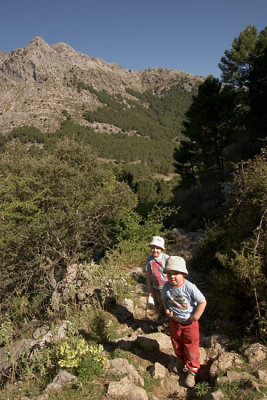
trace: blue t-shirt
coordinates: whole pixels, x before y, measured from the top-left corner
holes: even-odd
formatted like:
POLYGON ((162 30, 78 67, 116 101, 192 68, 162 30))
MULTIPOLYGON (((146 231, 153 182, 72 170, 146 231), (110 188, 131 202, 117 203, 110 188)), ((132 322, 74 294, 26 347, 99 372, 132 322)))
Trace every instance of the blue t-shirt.
POLYGON ((204 295, 200 291, 196 286, 196 285, 185 279, 183 284, 179 287, 175 288, 171 286, 170 282, 166 282, 163 288, 162 295, 162 299, 167 301, 167 305, 170 310, 173 311, 174 316, 173 319, 178 322, 186 324, 187 321, 195 311, 198 304, 202 303, 205 299, 204 295))

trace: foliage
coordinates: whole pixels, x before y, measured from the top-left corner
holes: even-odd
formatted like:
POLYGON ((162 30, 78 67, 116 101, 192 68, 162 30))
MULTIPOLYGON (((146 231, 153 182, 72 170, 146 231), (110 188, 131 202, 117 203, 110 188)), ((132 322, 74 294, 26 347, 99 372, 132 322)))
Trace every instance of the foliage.
POLYGON ((172 226, 178 226, 188 231, 194 231, 200 228, 204 229, 212 223, 212 221, 217 220, 223 214, 224 208, 223 210, 224 197, 219 184, 209 183, 201 185, 193 186, 187 189, 182 186, 182 187, 176 189, 172 203, 179 207, 179 212, 172 215, 170 223, 171 222, 172 226))
POLYGON ((152 373, 150 373, 146 371, 144 375, 144 388, 147 393, 151 393, 154 387, 155 386, 159 386, 161 381, 161 378, 153 378, 151 374, 152 373))
POLYGON ((87 344, 86 344, 84 339, 80 339, 75 343, 75 347, 70 344, 69 341, 64 341, 66 342, 61 343, 58 349, 58 356, 59 360, 58 363, 60 367, 72 369, 73 368, 77 368, 79 364, 80 360, 81 357, 88 353, 89 349, 87 344))
POLYGON ((80 389, 82 390, 84 383, 90 381, 94 377, 102 375, 106 362, 106 357, 102 346, 94 343, 87 343, 84 338, 79 335, 77 327, 75 323, 67 325, 67 339, 60 342, 54 340, 43 348, 35 350, 30 359, 25 359, 22 364, 21 377, 30 394, 33 389, 31 388, 33 383, 35 384, 35 390, 41 392, 55 377, 61 368, 66 369, 77 376, 80 383, 80 389))
POLYGON ((46 152, 32 156, 23 145, 17 143, 11 143, 1 157, 0 166, 0 192, 1 196, 0 211, 2 223, 0 228, 1 272, 1 288, 2 300, 9 294, 13 293, 17 295, 35 293, 52 290, 68 263, 101 254, 108 243, 112 243, 110 229, 115 222, 136 205, 136 199, 126 184, 117 181, 114 175, 108 170, 104 170, 92 154, 89 146, 79 144, 68 139, 58 143, 53 155, 46 152))
POLYGON ((123 98, 119 95, 112 96, 105 91, 95 91, 91 86, 79 83, 85 89, 96 95, 101 103, 105 104, 106 107, 101 106, 95 112, 84 112, 84 118, 91 122, 95 121, 109 123, 121 128, 126 131, 130 131, 134 130, 138 131, 139 135, 146 136, 155 139, 164 138, 173 138, 182 136, 180 129, 184 113, 190 103, 193 91, 191 92, 184 90, 183 85, 187 83, 181 81, 179 85, 174 86, 169 90, 164 90, 159 93, 153 93, 149 91, 144 93, 137 92, 127 88, 127 92, 138 99, 138 101, 128 98, 123 98))
POLYGON ((105 367, 106 361, 106 357, 103 352, 103 346, 101 345, 93 345, 89 346, 87 354, 83 357, 82 361, 79 364, 77 370, 78 377, 83 381, 87 381, 92 379, 91 378, 94 376, 101 376, 103 373, 105 367))
POLYGON ((91 308, 88 312, 90 316, 89 323, 87 328, 89 335, 91 339, 98 343, 107 343, 111 341, 116 338, 116 333, 118 326, 117 321, 111 319, 110 315, 106 313, 103 309, 97 309, 91 308))
POLYGON ((124 176, 129 173, 133 181, 132 189, 137 193, 139 202, 145 203, 138 209, 144 216, 157 202, 168 203, 172 198, 172 190, 175 182, 166 182, 155 175, 158 174, 168 175, 174 172, 173 163, 173 152, 181 138, 181 128, 184 114, 191 102, 192 95, 195 91, 197 84, 192 86, 190 80, 185 79, 169 89, 150 91, 143 93, 127 89, 129 96, 124 99, 119 95, 111 95, 105 91, 97 91, 90 86, 77 80, 77 77, 73 77, 71 84, 75 85, 79 91, 88 90, 103 104, 96 112, 86 112, 85 117, 90 121, 96 121, 114 125, 120 128, 121 132, 95 131, 87 127, 82 127, 72 122, 66 110, 61 110, 66 119, 58 131, 45 134, 32 127, 23 127, 14 129, 3 139, 2 152, 7 143, 15 138, 26 144, 31 154, 41 154, 44 148, 52 154, 58 141, 66 137, 81 143, 89 144, 92 150, 96 156, 111 162, 106 167, 120 166, 122 171, 127 171, 124 176), (145 194, 151 180, 152 184, 151 198, 147 200, 145 194), (191 87, 191 91, 185 90, 186 86, 191 87), (136 172, 139 166, 138 177, 136 172))
POLYGON ((93 375, 100 376, 103 372, 106 362, 106 357, 103 351, 103 346, 94 344, 88 345, 83 338, 74 339, 65 341, 59 345, 57 349, 58 361, 59 366, 67 369, 72 371, 76 371, 77 375, 83 380, 90 380, 93 375))
POLYGON ((156 205, 146 218, 143 218, 135 212, 127 213, 113 228, 113 233, 117 240, 117 244, 111 249, 106 252, 106 262, 110 265, 116 266, 117 271, 121 271, 121 273, 129 271, 134 267, 143 267, 146 259, 148 256, 148 245, 152 236, 156 235, 165 236, 164 222, 175 210, 171 208, 162 208, 156 205))
POLYGON ((5 144, 15 139, 19 139, 22 143, 27 144, 27 143, 36 144, 43 144, 44 142, 44 136, 43 134, 38 128, 30 126, 26 126, 22 127, 15 128, 6 136, 1 138, 0 146, 5 144))
POLYGON ((52 381, 59 371, 60 367, 58 363, 57 348, 52 344, 48 344, 44 349, 38 349, 34 352, 34 356, 32 361, 25 360, 21 374, 27 382, 34 382, 38 385, 41 390, 45 388, 47 384, 48 384, 52 381))
POLYGON ((266 141, 266 128, 267 124, 266 113, 264 109, 264 104, 266 104, 266 83, 267 69, 266 65, 267 45, 267 28, 263 29, 259 34, 255 26, 248 25, 246 29, 233 41, 231 50, 226 50, 219 66, 222 71, 222 81, 227 84, 237 88, 235 96, 238 107, 235 111, 234 121, 236 126, 235 132, 233 132, 233 143, 230 150, 231 156, 236 162, 249 158, 260 152, 266 141))
MULTIPOLYGON (((163 206, 170 204, 173 200, 175 188, 179 182, 179 178, 175 175, 167 181, 161 179, 160 175, 156 175, 151 164, 150 166, 141 164, 137 165, 128 164, 120 167, 115 167, 115 173, 119 180, 128 183, 128 184, 136 194, 138 198, 138 203, 136 210, 142 217, 146 217, 152 210, 156 204, 163 206)), ((167 168, 161 171, 161 174, 168 174, 167 168)), ((159 170, 160 166, 158 165, 157 169, 159 170)))
POLYGON ((170 142, 165 136, 157 140, 153 140, 153 147, 151 147, 151 141, 149 138, 135 135, 130 135, 120 132, 115 133, 99 132, 95 132, 89 129, 80 127, 71 122, 67 121, 62 126, 59 132, 50 135, 50 139, 52 143, 57 139, 58 135, 63 136, 75 137, 78 141, 86 143, 90 145, 92 149, 99 157, 111 160, 116 160, 117 163, 125 163, 136 162, 151 163, 160 166, 163 161, 163 158, 167 155, 171 155, 171 152, 175 146, 175 143, 170 142))
POLYGON ((226 50, 223 57, 221 59, 219 66, 222 72, 222 78, 223 82, 236 86, 240 86, 241 87, 249 85, 249 79, 254 60, 254 55, 260 56, 266 47, 267 41, 266 33, 267 33, 266 27, 259 35, 256 26, 248 25, 246 29, 241 32, 238 37, 233 40, 232 46, 231 50, 226 50))
POLYGON ((236 327, 238 323, 239 334, 244 334, 244 329, 263 338, 266 334, 266 311, 267 297, 266 276, 267 272, 264 246, 266 242, 266 204, 267 188, 266 152, 237 166, 225 211, 225 217, 211 229, 199 249, 193 261, 193 267, 206 272, 211 277, 210 282, 214 295, 212 302, 212 306, 216 312, 217 316, 223 314, 226 320, 233 321, 236 327), (223 295, 224 302, 220 301, 223 295))
MULTIPOLYGON (((265 106, 267 102, 267 44, 264 48, 258 55, 259 52, 256 46, 256 54, 253 55, 252 68, 250 72, 248 89, 249 93, 248 97, 249 109, 249 113, 248 117, 249 123, 249 144, 252 148, 250 150, 251 154, 256 154, 259 148, 265 147, 266 143, 267 119, 265 110, 265 106)), ((261 49, 263 40, 266 44, 267 29, 262 31, 257 44, 261 49)))
POLYGON ((209 393, 210 389, 210 386, 208 382, 204 381, 195 384, 196 393, 196 397, 202 397, 209 393))
POLYGON ((248 386, 248 382, 244 380, 242 381, 235 381, 231 383, 220 383, 216 384, 215 389, 216 390, 221 390, 224 395, 228 397, 225 397, 230 400, 240 399, 241 400, 249 400, 258 398, 258 399, 262 398, 262 394, 260 393, 257 394, 254 389, 249 389, 248 386))
POLYGON ((229 88, 224 88, 217 78, 210 76, 198 87, 198 94, 193 97, 193 101, 186 114, 183 133, 187 141, 182 141, 179 149, 175 149, 174 156, 176 163, 175 165, 178 172, 183 174, 184 178, 194 184, 205 181, 212 176, 214 180, 223 182, 225 179, 225 150, 230 141, 231 130, 230 129, 231 112, 234 106, 233 97, 229 88))
MULTIPOLYGON (((233 42, 231 50, 226 50, 220 65, 222 72, 222 81, 209 77, 199 86, 197 95, 193 95, 193 101, 186 114, 183 133, 185 137, 181 142, 179 147, 174 149, 174 165, 177 173, 181 174, 181 180, 173 201, 182 208, 178 219, 185 225, 189 223, 181 217, 199 219, 202 224, 217 220, 222 214, 223 210, 222 205, 223 197, 218 183, 231 182, 235 164, 249 159, 262 152, 266 141, 267 117, 264 109, 266 102, 266 80, 267 32, 266 28, 258 34, 257 29, 249 25, 233 42), (190 211, 189 205, 192 200, 190 195, 207 192, 205 196, 200 196, 199 203, 196 211, 190 211), (214 203, 212 207, 208 207, 210 198, 214 203), (188 205, 183 199, 189 199, 188 205)), ((238 241, 240 237, 238 232, 234 240, 238 241)), ((193 210, 195 209, 193 201, 193 210)))
POLYGON ((12 322, 10 318, 8 316, 1 321, 0 334, 0 346, 5 345, 6 345, 11 341, 12 341, 14 333, 14 327, 12 326, 12 322))
POLYGON ((100 381, 95 380, 93 381, 85 381, 81 382, 77 385, 70 385, 65 387, 63 391, 52 393, 50 393, 50 400, 81 400, 85 399, 96 400, 100 400, 105 394, 105 389, 104 384, 100 381))
POLYGON ((96 132, 87 127, 82 127, 66 119, 58 131, 48 134, 38 133, 35 139, 32 128, 25 127, 14 130, 6 137, 5 144, 2 148, 3 151, 8 142, 15 137, 27 145, 29 152, 33 155, 41 155, 45 149, 50 153, 54 153, 58 141, 68 138, 82 144, 89 145, 92 151, 96 156, 105 161, 104 168, 113 170, 119 181, 126 182, 137 195, 140 204, 139 211, 144 215, 152 208, 155 203, 160 202, 165 204, 171 201, 173 188, 176 183, 175 179, 165 181, 161 176, 167 176, 174 173, 172 158, 173 152, 177 145, 176 142, 170 140, 164 136, 158 139, 153 139, 153 146, 151 146, 151 139, 137 135, 128 135, 125 133, 96 132), (146 187, 151 184, 152 190, 149 200, 146 195, 146 187))

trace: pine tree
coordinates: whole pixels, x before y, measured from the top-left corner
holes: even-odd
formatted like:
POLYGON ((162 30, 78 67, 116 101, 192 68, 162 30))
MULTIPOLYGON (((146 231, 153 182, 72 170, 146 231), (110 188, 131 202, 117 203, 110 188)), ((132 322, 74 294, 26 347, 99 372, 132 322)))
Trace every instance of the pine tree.
POLYGON ((198 94, 193 97, 193 102, 186 114, 186 119, 184 126, 183 134, 190 141, 186 146, 183 142, 181 149, 176 152, 174 156, 177 162, 176 167, 178 170, 182 163, 186 174, 191 168, 191 176, 194 181, 195 173, 193 175, 194 166, 197 166, 198 172, 203 177, 215 177, 219 181, 224 181, 225 177, 224 154, 224 150, 228 144, 230 139, 230 131, 229 127, 231 122, 231 111, 233 107, 234 98, 228 88, 223 88, 219 80, 209 76, 199 87, 198 94))
POLYGON ((241 87, 248 86, 249 79, 250 73, 252 69, 253 59, 258 38, 258 34, 257 29, 255 26, 248 25, 246 29, 239 34, 238 38, 235 38, 233 41, 231 50, 225 50, 224 55, 221 59, 219 66, 222 72, 222 78, 223 82, 234 86, 241 87))
POLYGON ((260 150, 264 145, 264 139, 266 136, 267 125, 266 116, 266 97, 267 65, 266 61, 267 43, 267 27, 259 33, 255 26, 248 25, 248 27, 233 41, 231 50, 226 50, 219 66, 222 71, 222 82, 231 85, 237 89, 233 93, 238 104, 238 108, 233 116, 236 122, 237 132, 235 140, 237 144, 231 153, 235 154, 234 159, 236 161, 249 158, 260 152, 260 150))

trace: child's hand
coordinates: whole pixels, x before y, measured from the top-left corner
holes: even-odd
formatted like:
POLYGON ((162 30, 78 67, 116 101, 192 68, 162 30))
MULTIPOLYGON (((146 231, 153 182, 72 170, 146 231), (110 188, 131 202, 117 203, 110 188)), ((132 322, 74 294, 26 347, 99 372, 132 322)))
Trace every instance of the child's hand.
POLYGON ((155 305, 153 296, 149 295, 147 301, 147 305, 150 306, 154 306, 155 305))
POLYGON ((173 316, 173 311, 168 309, 165 310, 167 311, 165 311, 168 316, 171 317, 173 316))

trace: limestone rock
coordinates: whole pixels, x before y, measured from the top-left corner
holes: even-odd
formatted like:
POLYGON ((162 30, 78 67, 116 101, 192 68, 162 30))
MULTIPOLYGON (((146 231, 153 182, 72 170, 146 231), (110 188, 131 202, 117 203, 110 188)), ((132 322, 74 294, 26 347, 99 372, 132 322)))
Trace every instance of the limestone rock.
POLYGON ((117 400, 117 398, 121 398, 129 400, 148 400, 148 397, 146 392, 144 389, 137 386, 133 383, 129 381, 130 380, 126 377, 125 377, 118 382, 110 382, 108 386, 108 389, 107 394, 110 398, 115 397, 117 400))
POLYGON ((167 372, 166 368, 162 365, 160 363, 156 362, 153 367, 151 374, 155 379, 160 378, 160 379, 164 379, 167 373, 167 372))
POLYGON ((35 330, 33 334, 33 338, 36 339, 37 339, 45 335, 49 330, 49 325, 44 325, 40 327, 35 330))
POLYGON ((220 390, 218 390, 210 394, 208 394, 204 396, 204 400, 221 400, 225 399, 225 397, 222 391, 220 390))
POLYGON ((100 103, 97 97, 88 90, 78 90, 73 81, 79 81, 91 86, 98 90, 105 90, 109 93, 118 93, 125 97, 131 97, 126 91, 126 87, 139 91, 153 90, 157 87, 161 90, 180 83, 183 90, 189 92, 196 85, 203 82, 205 78, 177 70, 169 70, 161 68, 150 68, 144 71, 138 71, 126 69, 115 63, 108 63, 97 57, 91 57, 75 50, 65 43, 48 44, 40 37, 34 37, 25 48, 18 48, 8 53, 0 52, 0 87, 1 91, 0 104, 1 113, 0 118, 0 131, 4 133, 9 132, 12 128, 22 126, 34 126, 45 132, 58 129, 65 118, 62 114, 62 110, 66 110, 71 115, 73 120, 82 125, 91 125, 83 117, 83 110, 96 110, 100 103))
POLYGON ((255 375, 256 375, 257 378, 265 384, 267 384, 267 371, 265 370, 258 370, 255 375))
POLYGON ((217 378, 217 382, 222 383, 230 383, 242 381, 250 381, 256 378, 253 375, 246 372, 227 371, 227 372, 226 376, 219 377, 217 378))
POLYGON ((166 393, 170 394, 170 397, 175 394, 176 398, 186 398, 187 389, 184 387, 180 385, 180 381, 178 376, 176 375, 169 375, 165 380, 161 382, 161 386, 163 387, 165 393, 168 394, 166 393))
POLYGON ((210 348, 215 354, 219 353, 223 351, 226 351, 228 347, 230 342, 228 338, 226 336, 222 335, 210 335, 212 336, 201 338, 200 342, 202 346, 210 348))
POLYGON ((106 365, 105 372, 109 374, 112 374, 120 376, 127 374, 130 381, 133 382, 138 385, 143 387, 144 385, 144 380, 138 373, 132 364, 130 364, 126 359, 118 358, 117 358, 112 360, 108 360, 106 365))
POLYGON ((59 390, 64 386, 77 381, 77 377, 62 369, 54 379, 46 388, 47 391, 55 391, 59 390))
POLYGON ((167 335, 161 332, 154 332, 156 333, 151 333, 146 335, 145 338, 139 337, 137 338, 136 342, 143 348, 147 350, 150 349, 157 349, 163 352, 169 353, 173 353, 173 349, 170 337, 167 335))
POLYGON ((266 359, 267 357, 267 346, 265 346, 259 343, 255 343, 245 348, 244 355, 248 358, 250 365, 254 366, 260 363, 266 359))
POLYGON ((0 379, 1 379, 12 365, 12 363, 16 363, 22 356, 25 352, 30 352, 31 348, 35 345, 36 341, 31 339, 22 339, 12 345, 10 349, 6 347, 0 348, 0 379))
POLYGON ((213 363, 210 369, 210 373, 211 377, 216 377, 217 373, 220 371, 225 371, 228 369, 235 367, 240 367, 243 363, 243 362, 239 356, 239 355, 235 353, 232 353, 222 352, 213 363))
POLYGON ((132 300, 127 298, 126 297, 123 301, 123 306, 125 306, 129 312, 133 314, 134 310, 134 305, 132 300))

